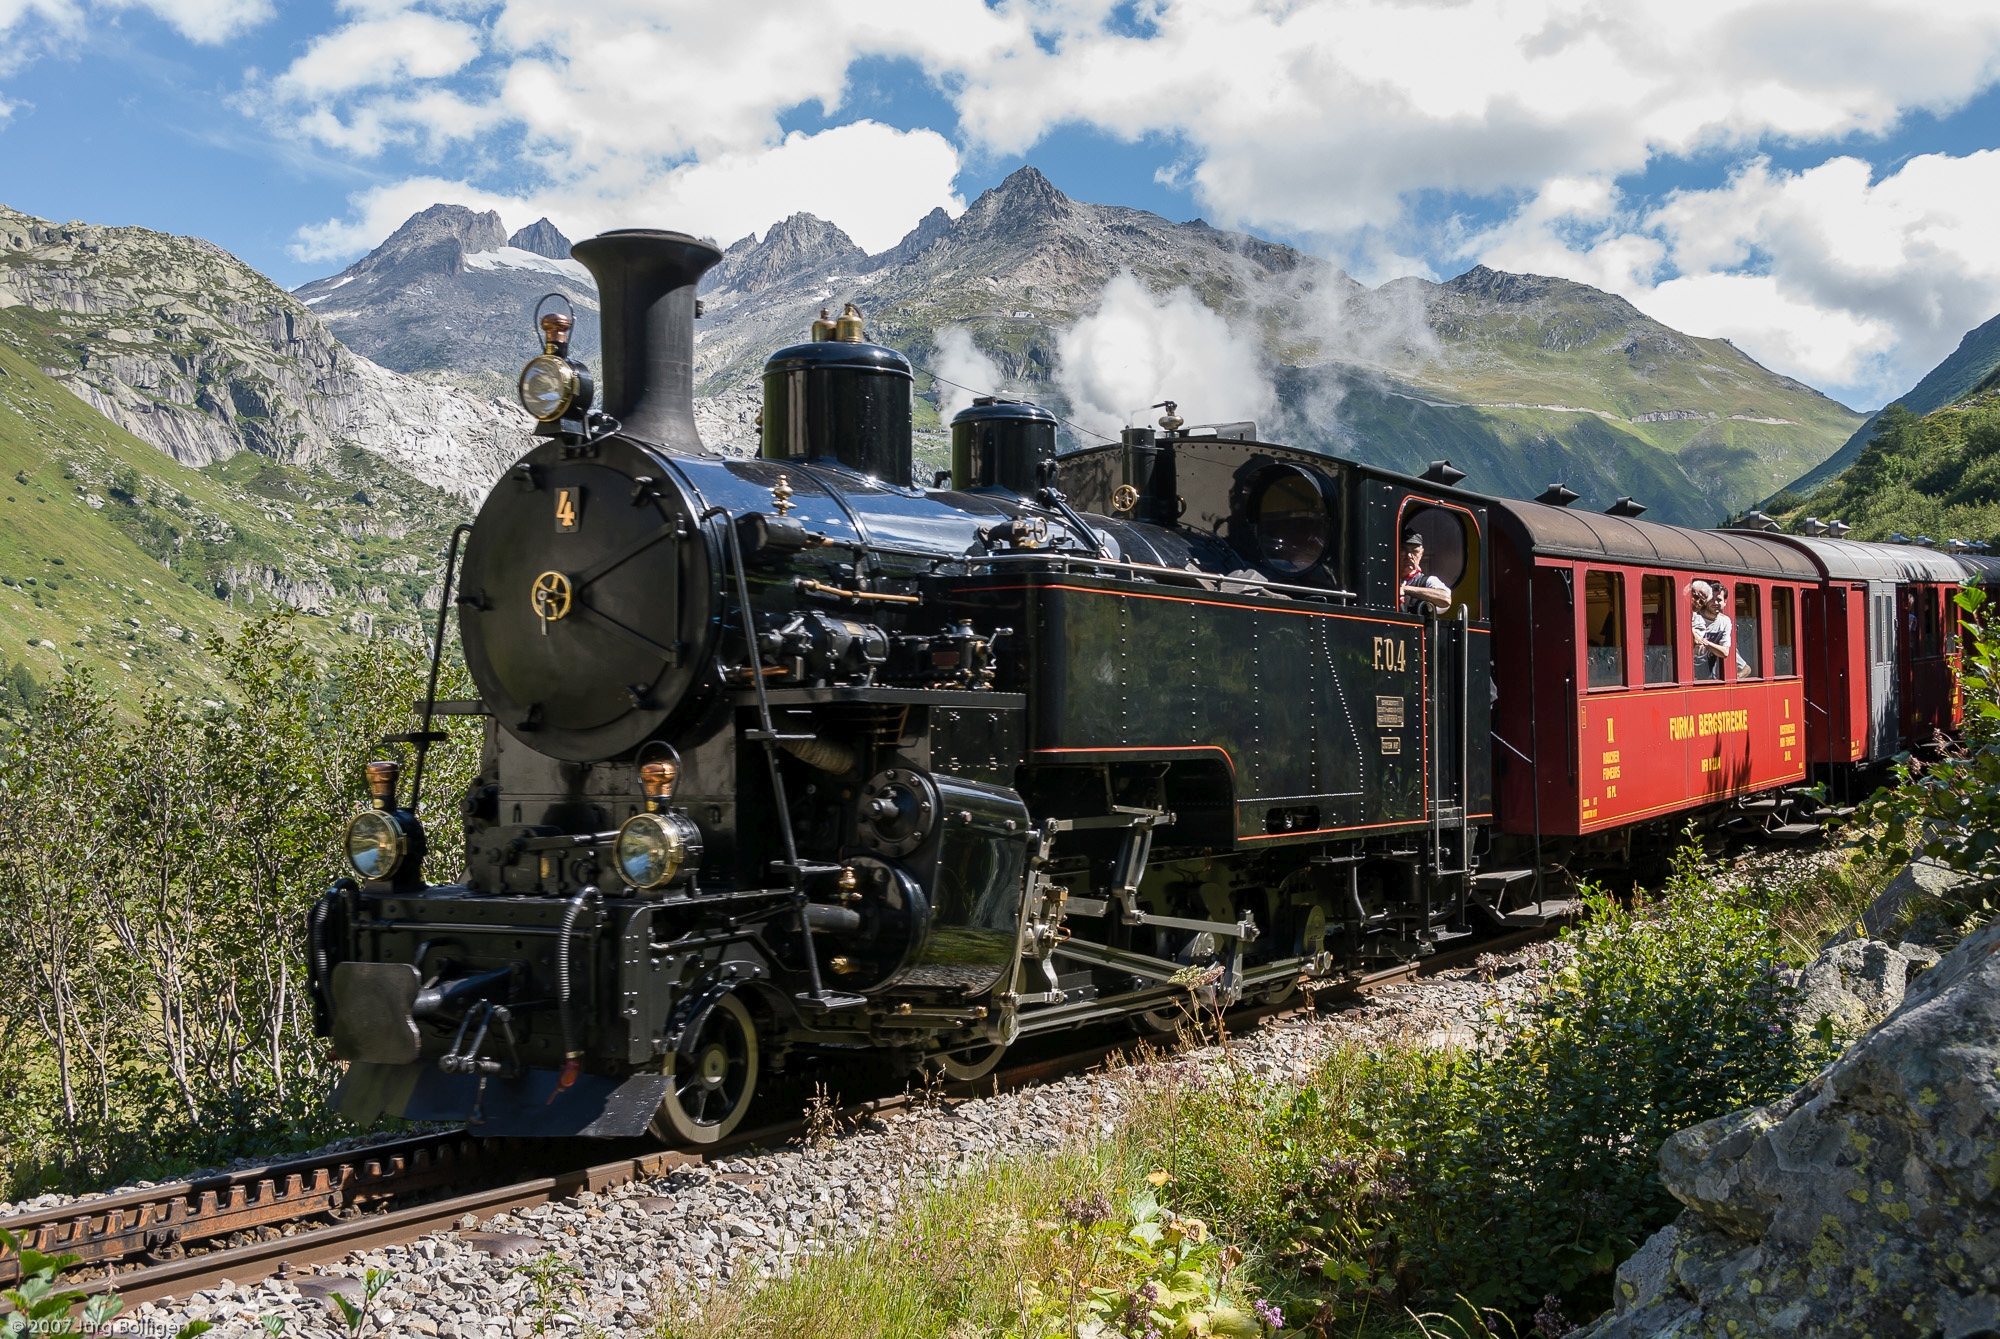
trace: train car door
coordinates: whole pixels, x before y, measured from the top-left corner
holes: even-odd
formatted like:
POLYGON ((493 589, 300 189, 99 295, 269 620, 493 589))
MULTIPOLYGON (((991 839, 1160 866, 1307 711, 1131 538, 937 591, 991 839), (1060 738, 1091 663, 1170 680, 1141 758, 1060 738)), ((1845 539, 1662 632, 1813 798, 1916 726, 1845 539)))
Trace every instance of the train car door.
POLYGON ((1891 582, 1871 581, 1868 585, 1868 759, 1879 760, 1892 756, 1898 751, 1900 718, 1896 648, 1897 636, 1897 612, 1896 585, 1891 582))

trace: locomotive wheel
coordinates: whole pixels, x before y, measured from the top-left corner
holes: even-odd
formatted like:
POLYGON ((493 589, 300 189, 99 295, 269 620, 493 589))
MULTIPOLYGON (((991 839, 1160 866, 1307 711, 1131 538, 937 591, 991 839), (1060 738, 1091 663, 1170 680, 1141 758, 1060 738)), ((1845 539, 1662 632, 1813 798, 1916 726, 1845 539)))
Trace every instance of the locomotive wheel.
POLYGON ((731 1134, 747 1115, 756 1091, 760 1068, 756 1027, 749 1009, 735 994, 723 996, 706 1019, 694 1046, 694 1059, 690 1065, 677 1054, 667 1056, 665 1071, 672 1081, 651 1126, 651 1133, 663 1140, 702 1144, 716 1143, 731 1134))
POLYGON ((1162 1007, 1140 1011, 1130 1016, 1134 1029, 1141 1037, 1160 1040, 1175 1040, 1183 1026, 1196 1021, 1187 1009, 1177 1003, 1162 1007))
POLYGON ((938 1052, 926 1060, 951 1081, 969 1083, 988 1076, 997 1067, 1008 1048, 1001 1045, 992 1044, 962 1049, 955 1052, 938 1052))

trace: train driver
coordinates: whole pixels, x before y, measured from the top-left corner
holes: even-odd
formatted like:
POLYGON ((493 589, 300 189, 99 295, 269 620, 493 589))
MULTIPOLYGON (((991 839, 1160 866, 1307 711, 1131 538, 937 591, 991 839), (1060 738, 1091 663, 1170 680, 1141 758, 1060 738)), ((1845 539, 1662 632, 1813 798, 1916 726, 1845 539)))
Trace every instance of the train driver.
POLYGON ((1452 591, 1441 579, 1423 570, 1424 542, 1422 535, 1413 529, 1404 533, 1401 543, 1401 587, 1405 612, 1420 612, 1425 603, 1441 613, 1450 608, 1452 591))
POLYGON ((1724 664, 1732 649, 1733 623, 1724 609, 1727 593, 1722 584, 1697 580, 1690 583, 1690 597, 1693 605, 1692 624, 1695 658, 1695 676, 1697 680, 1722 680, 1724 664))

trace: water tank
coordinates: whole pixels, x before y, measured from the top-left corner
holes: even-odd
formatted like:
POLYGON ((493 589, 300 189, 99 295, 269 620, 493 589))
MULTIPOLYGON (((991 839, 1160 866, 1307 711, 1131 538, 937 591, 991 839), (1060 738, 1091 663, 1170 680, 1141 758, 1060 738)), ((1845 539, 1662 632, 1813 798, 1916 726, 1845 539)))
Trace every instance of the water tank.
POLYGON ((1042 486, 1041 468, 1055 453, 1057 419, 1048 411, 1030 402, 982 396, 951 420, 952 457, 952 487, 959 490, 998 487, 1024 494, 1042 486))
POLYGON ((912 479, 911 364, 899 351, 870 343, 834 338, 799 344, 779 350, 764 365, 761 456, 773 460, 835 461, 890 484, 908 486, 912 479))

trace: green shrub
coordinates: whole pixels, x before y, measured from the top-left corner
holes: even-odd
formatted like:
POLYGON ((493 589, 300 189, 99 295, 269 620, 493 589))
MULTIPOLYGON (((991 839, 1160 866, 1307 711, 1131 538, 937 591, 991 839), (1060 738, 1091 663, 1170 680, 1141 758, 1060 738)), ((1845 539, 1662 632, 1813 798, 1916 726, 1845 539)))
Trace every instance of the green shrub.
POLYGON ((1589 920, 1574 934, 1575 958, 1527 1008, 1511 1036, 1499 1031, 1464 1051, 1435 1053, 1373 1118, 1369 1141, 1399 1159, 1398 1182, 1374 1214, 1396 1232, 1408 1283, 1506 1309, 1518 1317, 1551 1292, 1583 1304, 1605 1304, 1613 1265, 1679 1211, 1656 1177, 1656 1152, 1667 1135, 1715 1116, 1773 1099, 1790 1090, 1828 1056, 1823 1041, 1794 1027, 1785 1009, 1792 991, 1779 972, 1781 942, 1753 905, 1707 878, 1692 848, 1678 855, 1665 892, 1630 908, 1588 889, 1589 920))
MULTIPOLYGON (((311 1003, 305 991, 305 913, 339 868, 341 824, 366 801, 361 768, 384 735, 405 728, 424 681, 425 661, 413 647, 380 641, 324 664, 305 651, 287 611, 248 623, 237 641, 207 646, 241 706, 217 709, 156 694, 144 700, 138 720, 117 715, 87 673, 71 673, 37 694, 0 743, 0 1097, 0 1199, 201 1165, 234 1156, 311 1145, 335 1130, 322 1100, 333 1075, 323 1043, 310 1035, 311 1003)), ((434 752, 427 787, 429 813, 448 815, 476 760, 476 741, 460 726, 461 737, 434 752)), ((446 841, 431 875, 454 874, 446 841)), ((454 692, 458 669, 440 687, 454 692)))

